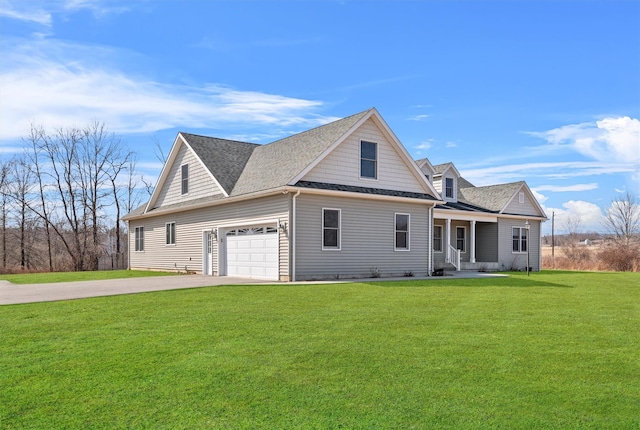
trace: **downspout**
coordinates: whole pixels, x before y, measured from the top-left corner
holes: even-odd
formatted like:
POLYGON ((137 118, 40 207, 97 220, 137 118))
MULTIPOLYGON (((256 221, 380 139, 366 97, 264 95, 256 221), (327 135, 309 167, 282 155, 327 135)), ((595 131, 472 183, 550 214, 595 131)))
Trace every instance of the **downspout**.
POLYGON ((301 190, 299 190, 292 196, 292 210, 290 226, 290 230, 291 238, 290 243, 291 257, 291 261, 290 263, 292 267, 291 274, 292 272, 292 277, 291 281, 294 282, 296 281, 296 243, 296 232, 297 228, 296 223, 296 198, 301 194, 301 190))

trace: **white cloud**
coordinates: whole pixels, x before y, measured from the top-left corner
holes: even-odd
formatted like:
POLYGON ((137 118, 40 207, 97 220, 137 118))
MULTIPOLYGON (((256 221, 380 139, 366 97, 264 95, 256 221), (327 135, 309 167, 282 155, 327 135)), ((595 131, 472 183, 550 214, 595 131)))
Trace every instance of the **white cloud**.
POLYGON ((39 6, 29 2, 20 2, 14 3, 7 0, 2 0, 0 3, 0 16, 17 20, 29 22, 32 22, 46 26, 50 26, 51 24, 52 18, 50 13, 39 6))
POLYGON ((588 122, 568 125, 540 133, 530 133, 533 135, 544 138, 550 144, 555 147, 569 147, 587 157, 604 162, 640 162, 640 119, 625 117, 612 117, 593 122, 588 122))
MULTIPOLYGON (((579 219, 580 232, 598 232, 603 230, 603 224, 604 216, 600 207, 594 203, 583 201, 570 200, 562 204, 562 208, 543 207, 548 217, 551 219, 553 213, 555 213, 555 227, 556 233, 569 233, 562 230, 569 219, 579 219)), ((551 231, 551 223, 545 223, 545 230, 551 231)))
POLYGON ((457 147, 457 143, 452 141, 450 141, 446 143, 445 147, 448 148, 452 148, 457 147))
POLYGON ((537 186, 535 190, 541 191, 564 192, 569 192, 584 191, 593 190, 598 188, 598 183, 589 183, 587 184, 577 184, 565 186, 549 185, 545 185, 537 186))
POLYGON ((502 182, 510 182, 520 180, 524 177, 531 178, 543 178, 549 180, 556 180, 598 175, 607 175, 623 173, 632 173, 637 170, 637 163, 625 162, 575 161, 573 162, 537 162, 491 166, 486 166, 470 169, 460 168, 462 175, 468 180, 477 185, 487 185, 502 182))
POLYGON ((90 10, 96 19, 114 13, 122 13, 129 10, 128 2, 113 0, 107 1, 103 0, 21 0, 13 1, 7 0, 0 0, 0 15, 12 19, 40 24, 49 27, 52 25, 52 15, 61 14, 83 10, 90 10))
POLYGON ((322 102, 253 91, 243 91, 215 84, 196 86, 181 86, 152 81, 124 71, 112 64, 120 53, 108 48, 93 46, 82 46, 51 40, 41 40, 15 46, 3 45, 4 62, 0 69, 0 116, 3 120, 3 126, 0 130, 0 139, 14 139, 24 136, 32 123, 48 128, 56 127, 81 126, 93 119, 106 123, 111 130, 118 133, 150 132, 174 127, 213 128, 222 124, 234 124, 313 127, 335 119, 314 114, 314 110, 322 106, 322 102))
POLYGON ((430 117, 426 114, 420 114, 408 118, 408 120, 415 121, 422 121, 430 117))

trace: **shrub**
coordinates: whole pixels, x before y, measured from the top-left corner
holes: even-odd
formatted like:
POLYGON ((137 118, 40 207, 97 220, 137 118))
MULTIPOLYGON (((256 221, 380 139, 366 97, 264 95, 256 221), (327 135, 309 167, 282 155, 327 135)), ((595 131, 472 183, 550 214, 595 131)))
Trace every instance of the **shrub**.
POLYGON ((606 266, 608 270, 621 271, 640 271, 640 245, 633 243, 625 243, 621 241, 617 241, 602 248, 598 255, 598 259, 606 266))

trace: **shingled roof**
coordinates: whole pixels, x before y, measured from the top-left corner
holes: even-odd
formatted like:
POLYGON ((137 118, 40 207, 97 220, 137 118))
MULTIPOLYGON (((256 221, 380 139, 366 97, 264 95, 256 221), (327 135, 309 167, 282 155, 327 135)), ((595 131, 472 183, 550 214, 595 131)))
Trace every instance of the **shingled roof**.
POLYGON ((473 205, 488 209, 490 211, 498 212, 504 209, 514 195, 525 183, 523 180, 517 182, 479 187, 469 187, 459 189, 459 200, 473 205))
POLYGON ((271 189, 289 184, 292 180, 361 120, 374 109, 365 111, 265 145, 259 146, 254 150, 234 188, 230 195, 238 195, 271 189))
POLYGON ((181 132, 183 137, 209 170, 214 174, 217 181, 227 194, 230 195, 244 169, 254 150, 261 146, 256 144, 210 137, 208 137, 181 132))

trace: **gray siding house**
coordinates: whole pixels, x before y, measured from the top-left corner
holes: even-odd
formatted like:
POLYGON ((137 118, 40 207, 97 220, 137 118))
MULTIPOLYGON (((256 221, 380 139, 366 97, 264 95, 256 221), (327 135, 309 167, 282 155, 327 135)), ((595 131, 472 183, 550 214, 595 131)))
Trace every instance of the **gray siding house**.
POLYGON ((437 269, 524 269, 528 254, 533 271, 540 269, 540 223, 547 218, 524 182, 477 188, 463 179, 452 164, 432 166, 427 159, 414 161, 377 111, 373 109, 264 145, 179 133, 148 202, 124 217, 129 227, 129 268, 136 269, 191 271, 214 276, 242 276, 285 281, 381 276, 429 276, 437 269))

